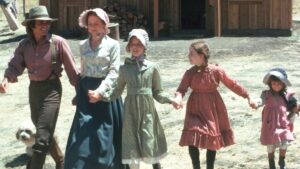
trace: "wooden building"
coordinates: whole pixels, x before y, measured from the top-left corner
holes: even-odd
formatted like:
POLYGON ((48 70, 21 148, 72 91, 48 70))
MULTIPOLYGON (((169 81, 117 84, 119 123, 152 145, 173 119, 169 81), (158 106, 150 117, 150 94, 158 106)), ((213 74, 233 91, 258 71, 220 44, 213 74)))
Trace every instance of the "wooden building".
POLYGON ((60 30, 65 30, 69 31, 78 30, 78 16, 83 10, 96 7, 103 7, 110 2, 116 2, 129 9, 133 9, 142 13, 149 19, 153 37, 158 37, 163 31, 167 31, 171 35, 182 32, 191 32, 211 34, 218 36, 225 34, 261 34, 287 35, 291 34, 292 22, 292 0, 40 0, 40 4, 47 6, 51 16, 59 19, 55 26, 55 29, 60 30))

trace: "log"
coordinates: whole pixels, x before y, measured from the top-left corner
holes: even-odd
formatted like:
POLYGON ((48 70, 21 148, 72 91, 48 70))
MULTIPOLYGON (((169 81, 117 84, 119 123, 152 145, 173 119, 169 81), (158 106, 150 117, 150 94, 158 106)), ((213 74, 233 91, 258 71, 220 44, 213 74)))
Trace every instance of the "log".
POLYGON ((3 12, 6 18, 9 25, 10 29, 14 31, 18 29, 19 28, 18 25, 17 20, 15 14, 14 15, 11 9, 11 3, 6 6, 6 7, 2 5, 0 5, 3 12))
POLYGON ((116 2, 114 3, 108 4, 108 5, 104 7, 104 9, 108 14, 110 18, 111 22, 114 22, 119 24, 119 29, 121 38, 122 37, 126 37, 131 30, 135 28, 143 28, 143 29, 147 28, 148 22, 148 21, 144 14, 141 13, 134 10, 128 9, 125 8, 125 7, 118 5, 120 4, 116 2))

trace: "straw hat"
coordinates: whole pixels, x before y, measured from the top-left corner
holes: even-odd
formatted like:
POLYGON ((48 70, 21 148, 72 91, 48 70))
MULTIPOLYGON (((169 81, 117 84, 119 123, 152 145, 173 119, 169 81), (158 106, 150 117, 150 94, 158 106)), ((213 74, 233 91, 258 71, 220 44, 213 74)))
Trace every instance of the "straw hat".
POLYGON ((50 18, 46 7, 44 6, 38 6, 34 7, 29 10, 29 14, 28 18, 25 19, 22 23, 23 26, 26 26, 28 21, 37 20, 50 21, 52 22, 58 20, 55 18, 50 18))

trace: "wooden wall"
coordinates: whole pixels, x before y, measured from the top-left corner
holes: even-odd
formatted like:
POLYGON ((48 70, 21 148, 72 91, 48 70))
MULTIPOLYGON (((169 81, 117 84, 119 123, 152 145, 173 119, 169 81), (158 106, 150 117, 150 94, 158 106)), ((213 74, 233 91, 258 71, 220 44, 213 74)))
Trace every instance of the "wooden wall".
MULTIPOLYGON (((59 30, 66 30, 75 31, 79 29, 80 29, 78 25, 78 18, 82 11, 83 11, 90 8, 100 7, 100 8, 105 6, 108 2, 108 0, 51 0, 53 1, 45 0, 40 0, 39 3, 48 7, 48 11, 51 11, 50 15, 59 19, 57 23, 54 25, 54 29, 59 30)), ((148 18, 149 18, 150 26, 152 26, 152 20, 151 20, 153 13, 153 0, 114 0, 114 2, 116 2, 125 7, 128 9, 136 10, 142 13, 148 18)))
POLYGON ((126 9, 130 9, 141 12, 142 13, 148 18, 152 18, 153 12, 153 0, 114 0, 114 2, 117 2, 122 6, 126 7, 126 9))
POLYGON ((292 0, 223 0, 222 3, 222 29, 242 29, 240 30, 247 29, 290 29, 292 25, 291 20, 292 22, 292 0))
POLYGON ((75 0, 50 0, 52 1, 46 0, 41 0, 39 1, 40 5, 44 5, 47 6, 50 16, 54 18, 58 18, 58 21, 53 23, 52 27, 56 30, 61 31, 76 31, 80 29, 78 25, 78 18, 81 12, 89 8, 90 8, 91 1, 75 0))
POLYGON ((164 21, 168 23, 174 30, 178 30, 180 26, 180 9, 179 4, 180 6, 180 0, 160 0, 159 3, 159 15, 160 21, 164 21))
MULTIPOLYGON (((281 29, 290 30, 292 26, 292 0, 221 0, 221 27, 222 31, 227 30, 244 30, 267 29, 281 29)), ((75 30, 79 29, 78 24, 78 17, 83 10, 96 7, 103 7, 110 1, 106 0, 40 0, 40 5, 47 5, 50 15, 59 19, 55 26, 59 30, 75 30)), ((181 29, 181 18, 180 10, 181 0, 159 0, 159 22, 164 21, 176 31, 181 29)), ((136 10, 144 14, 149 20, 149 27, 153 28, 153 0, 111 0, 129 9, 136 10)), ((207 11, 206 18, 206 30, 214 30, 215 19, 214 14, 215 9, 214 2, 216 0, 206 0, 206 7, 207 11)))

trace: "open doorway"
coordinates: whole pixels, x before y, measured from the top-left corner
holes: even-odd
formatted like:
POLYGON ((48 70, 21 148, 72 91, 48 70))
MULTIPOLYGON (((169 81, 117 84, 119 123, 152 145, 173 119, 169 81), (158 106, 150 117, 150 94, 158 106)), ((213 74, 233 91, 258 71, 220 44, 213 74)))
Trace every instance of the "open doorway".
POLYGON ((205 12, 206 6, 206 0, 181 0, 181 29, 184 30, 204 30, 205 28, 205 22, 206 24, 205 18, 206 10, 205 12))

